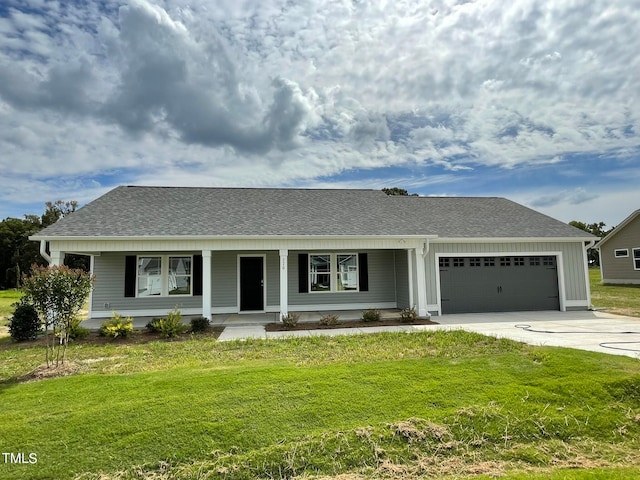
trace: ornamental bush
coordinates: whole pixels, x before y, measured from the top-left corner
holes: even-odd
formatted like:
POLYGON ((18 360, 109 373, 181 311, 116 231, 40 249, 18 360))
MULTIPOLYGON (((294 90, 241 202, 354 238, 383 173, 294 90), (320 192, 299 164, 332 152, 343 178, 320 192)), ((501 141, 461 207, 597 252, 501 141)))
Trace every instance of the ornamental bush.
POLYGON ((38 334, 42 330, 40 321, 37 312, 33 306, 25 302, 13 304, 16 306, 13 316, 9 322, 9 331, 12 338, 17 342, 36 339, 38 334))
POLYGON ((299 320, 301 314, 293 312, 289 312, 287 315, 283 315, 282 317, 282 321, 286 329, 294 329, 297 324, 299 320))
POLYGON ((168 313, 167 317, 162 318, 158 323, 160 330, 161 335, 165 338, 171 338, 176 336, 186 331, 187 326, 182 323, 182 316, 180 310, 177 308, 168 313))
POLYGON ((84 338, 88 336, 90 332, 87 328, 81 326, 82 318, 77 317, 69 323, 69 339, 75 340, 84 338))
POLYGON ((339 324, 339 316, 335 314, 325 314, 320 318, 319 323, 320 325, 327 326, 334 326, 339 324))
POLYGON ((207 330, 210 326, 210 321, 208 318, 201 316, 197 317, 193 317, 190 322, 191 328, 191 332, 197 333, 198 332, 203 332, 207 330))
POLYGON ((133 330, 133 322, 131 317, 123 318, 121 314, 113 311, 113 315, 110 319, 103 322, 100 329, 100 334, 110 338, 127 337, 133 330))
POLYGON ((406 308, 402 310, 400 314, 400 318, 401 322, 406 323, 411 323, 415 322, 418 318, 418 316, 417 311, 413 308, 406 308))
POLYGON ((149 333, 160 333, 161 331, 160 323, 162 319, 160 318, 154 318, 148 322, 145 327, 149 333))
POLYGON ((380 321, 381 317, 381 314, 379 310, 375 309, 369 309, 371 310, 367 310, 362 313, 362 320, 366 322, 371 322, 380 321))

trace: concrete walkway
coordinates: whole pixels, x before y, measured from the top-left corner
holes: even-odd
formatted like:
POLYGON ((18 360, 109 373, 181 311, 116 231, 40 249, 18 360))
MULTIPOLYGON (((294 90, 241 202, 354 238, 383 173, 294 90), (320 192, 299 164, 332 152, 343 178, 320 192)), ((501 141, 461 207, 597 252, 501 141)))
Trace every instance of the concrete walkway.
POLYGON ((226 341, 253 338, 279 338, 297 336, 320 336, 347 335, 388 331, 410 332, 436 330, 465 330, 502 338, 506 338, 534 345, 557 346, 640 358, 640 318, 628 317, 599 312, 586 311, 574 312, 546 311, 542 312, 520 312, 476 314, 455 314, 431 318, 439 325, 414 325, 382 327, 342 328, 319 330, 266 332, 263 325, 226 326, 219 340, 226 341))

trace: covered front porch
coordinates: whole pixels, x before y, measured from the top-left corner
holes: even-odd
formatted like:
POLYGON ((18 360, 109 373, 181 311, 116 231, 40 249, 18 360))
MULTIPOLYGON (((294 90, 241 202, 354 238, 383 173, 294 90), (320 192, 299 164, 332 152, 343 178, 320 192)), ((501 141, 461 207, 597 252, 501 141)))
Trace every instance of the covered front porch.
POLYGON ((74 242, 50 242, 48 258, 53 265, 63 263, 66 251, 90 255, 92 271, 96 276, 96 284, 91 296, 89 316, 96 325, 116 312, 124 316, 132 316, 141 327, 151 318, 164 316, 177 307, 185 318, 204 316, 219 325, 231 323, 274 322, 292 312, 302 312, 301 322, 322 314, 312 312, 353 311, 341 315, 342 319, 359 318, 362 310, 373 309, 381 310, 414 307, 420 317, 428 317, 430 306, 427 300, 425 258, 429 250, 429 238, 410 238, 314 237, 290 239, 258 238, 254 239, 168 240, 131 241, 105 240, 74 242))

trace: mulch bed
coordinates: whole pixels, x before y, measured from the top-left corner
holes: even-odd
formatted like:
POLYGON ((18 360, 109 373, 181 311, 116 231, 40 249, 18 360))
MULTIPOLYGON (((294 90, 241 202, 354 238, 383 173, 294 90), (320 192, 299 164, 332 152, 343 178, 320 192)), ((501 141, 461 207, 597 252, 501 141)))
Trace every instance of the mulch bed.
POLYGON ((331 326, 323 325, 317 322, 300 322, 294 327, 287 328, 281 323, 270 323, 265 326, 266 331, 270 332, 289 331, 312 330, 319 330, 345 328, 358 328, 367 327, 390 326, 432 325, 439 324, 428 319, 419 319, 413 322, 409 323, 402 322, 399 318, 390 318, 388 319, 382 319, 378 321, 367 322, 360 320, 345 320, 340 322, 336 325, 331 326))
MULTIPOLYGON (((113 338, 102 336, 97 332, 90 332, 85 337, 69 341, 69 345, 100 345, 113 344, 117 345, 138 344, 143 344, 158 341, 168 341, 172 342, 188 340, 192 338, 192 333, 187 332, 171 338, 163 338, 160 333, 155 333, 144 330, 136 330, 127 337, 113 338)), ((44 335, 37 338, 38 339, 20 342, 15 342, 8 339, 0 342, 0 350, 4 350, 12 348, 23 348, 44 347, 45 343, 44 335)), ((196 338, 211 337, 218 338, 224 327, 214 326, 203 332, 193 334, 196 338)))

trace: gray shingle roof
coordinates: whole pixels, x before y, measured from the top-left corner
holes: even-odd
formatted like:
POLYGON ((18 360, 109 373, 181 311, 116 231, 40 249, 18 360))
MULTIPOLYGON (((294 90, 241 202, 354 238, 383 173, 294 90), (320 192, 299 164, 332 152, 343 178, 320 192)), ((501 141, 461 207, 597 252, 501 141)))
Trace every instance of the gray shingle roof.
POLYGON ((345 236, 436 235, 447 238, 554 237, 588 238, 589 234, 511 201, 501 198, 467 197, 390 197, 377 190, 262 189, 238 188, 158 187, 125 186, 116 188, 39 233, 33 238, 79 237, 256 236, 269 235, 292 236, 321 236, 336 235, 345 236))

